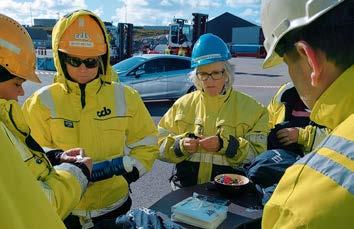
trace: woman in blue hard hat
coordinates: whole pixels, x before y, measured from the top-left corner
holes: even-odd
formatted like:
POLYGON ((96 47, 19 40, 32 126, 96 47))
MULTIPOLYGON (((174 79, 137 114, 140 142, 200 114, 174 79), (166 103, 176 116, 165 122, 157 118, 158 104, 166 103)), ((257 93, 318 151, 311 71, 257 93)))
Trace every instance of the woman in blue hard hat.
POLYGON ((234 90, 232 86, 234 79, 233 69, 229 61, 231 55, 225 43, 218 37, 212 34, 206 34, 201 36, 194 46, 192 53, 192 68, 196 68, 191 74, 191 78, 196 86, 197 90, 178 99, 175 103, 162 118, 158 125, 159 135, 160 159, 176 163, 176 173, 172 178, 174 182, 170 184, 179 185, 183 187, 192 185, 205 183, 211 180, 217 175, 223 173, 233 173, 238 172, 240 168, 266 149, 266 145, 268 129, 268 116, 266 108, 252 98, 240 92, 234 90))

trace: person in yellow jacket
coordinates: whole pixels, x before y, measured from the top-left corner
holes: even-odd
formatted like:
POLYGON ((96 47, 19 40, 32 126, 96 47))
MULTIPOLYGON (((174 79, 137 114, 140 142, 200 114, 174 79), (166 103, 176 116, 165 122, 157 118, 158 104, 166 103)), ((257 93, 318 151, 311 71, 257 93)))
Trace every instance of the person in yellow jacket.
POLYGON ((0 228, 14 228, 18 229, 39 228, 50 228, 54 229, 65 228, 65 227, 55 210, 50 204, 38 183, 31 173, 31 171, 21 158, 18 146, 8 137, 17 138, 6 127, 2 121, 0 121, 0 150, 1 154, 0 165, 0 203, 0 228))
POLYGON ((128 184, 136 180, 150 170, 158 154, 157 139, 157 131, 152 119, 137 92, 130 87, 111 81, 117 75, 109 63, 109 44, 103 22, 92 12, 84 10, 79 10, 63 16, 53 28, 52 41, 54 60, 57 71, 56 80, 52 85, 41 88, 25 101, 23 108, 26 119, 31 127, 34 138, 42 145, 51 148, 68 149, 75 146, 83 147, 87 155, 91 157, 94 162, 91 180, 93 182, 88 188, 80 202, 65 221, 69 229, 81 226, 90 227, 106 219, 113 219, 129 210, 131 205, 128 184))
POLYGON ((292 166, 287 169, 271 198, 264 208, 262 223, 262 228, 353 228, 354 196, 354 96, 353 86, 354 78, 354 1, 350 0, 322 1, 306 0, 264 0, 262 6, 261 20, 265 39, 264 45, 268 53, 262 67, 271 67, 283 61, 287 64, 291 78, 300 96, 306 105, 311 111, 310 119, 315 122, 332 130, 322 143, 312 152, 306 155, 292 166))
POLYGON ((57 211, 60 217, 65 218, 78 203, 87 185, 91 167, 91 159, 87 158, 77 159, 80 154, 80 149, 72 149, 63 153, 59 150, 51 151, 47 158, 43 150, 31 136, 31 131, 24 119, 21 108, 17 101, 19 96, 23 96, 24 92, 22 85, 25 80, 30 80, 36 82, 40 82, 35 73, 35 54, 32 41, 26 30, 16 21, 2 14, 0 14, 0 88, 0 118, 1 124, 7 131, 8 140, 12 143, 28 166, 52 205, 57 211))
POLYGON ((268 106, 269 118, 269 124, 271 131, 268 137, 268 149, 284 149, 292 151, 302 156, 310 152, 329 134, 330 130, 311 121, 309 117, 311 113, 310 111, 300 98, 292 82, 288 82, 280 87, 268 106))
POLYGON ((248 163, 256 156, 266 149, 266 144, 268 128, 268 114, 266 109, 252 98, 240 92, 233 90, 233 70, 228 60, 232 57, 225 43, 218 37, 212 34, 206 34, 201 36, 196 43, 192 52, 192 68, 196 69, 190 74, 197 90, 178 99, 162 118, 158 124, 160 152, 160 158, 169 162, 176 163, 176 174, 173 179, 175 184, 185 187, 190 185, 206 183, 213 179, 217 175, 223 173, 234 173, 246 163, 248 163))

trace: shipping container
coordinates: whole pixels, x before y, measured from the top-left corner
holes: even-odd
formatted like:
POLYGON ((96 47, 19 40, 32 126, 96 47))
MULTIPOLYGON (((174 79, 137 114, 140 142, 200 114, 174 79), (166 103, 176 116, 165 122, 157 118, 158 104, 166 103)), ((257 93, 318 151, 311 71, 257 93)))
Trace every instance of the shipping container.
POLYGON ((266 52, 263 46, 264 36, 262 30, 260 26, 252 26, 248 27, 236 27, 232 29, 232 43, 230 46, 230 50, 231 54, 235 57, 240 56, 248 56, 252 57, 263 58, 266 56, 266 52))

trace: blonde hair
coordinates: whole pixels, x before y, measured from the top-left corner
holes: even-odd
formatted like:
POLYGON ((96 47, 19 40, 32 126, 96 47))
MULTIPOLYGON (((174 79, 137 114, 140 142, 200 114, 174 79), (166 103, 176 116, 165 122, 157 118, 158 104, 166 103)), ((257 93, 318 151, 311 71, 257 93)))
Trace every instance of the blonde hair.
MULTIPOLYGON (((225 85, 225 90, 228 90, 233 87, 232 86, 234 82, 234 66, 228 61, 224 61, 224 69, 225 67, 224 77, 226 78, 225 85)), ((189 78, 190 78, 197 89, 198 90, 203 90, 202 83, 198 78, 196 75, 197 69, 196 67, 192 72, 189 73, 189 78)))

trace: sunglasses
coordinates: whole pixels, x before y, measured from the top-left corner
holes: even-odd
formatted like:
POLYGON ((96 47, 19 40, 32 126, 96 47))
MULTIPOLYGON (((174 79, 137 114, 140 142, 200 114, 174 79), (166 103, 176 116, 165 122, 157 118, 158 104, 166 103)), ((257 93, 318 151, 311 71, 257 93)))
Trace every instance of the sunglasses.
POLYGON ((65 58, 65 62, 69 64, 74 67, 78 67, 82 65, 80 64, 84 64, 86 67, 87 68, 96 68, 98 66, 99 62, 98 58, 88 58, 83 60, 79 58, 75 57, 67 56, 65 58))

